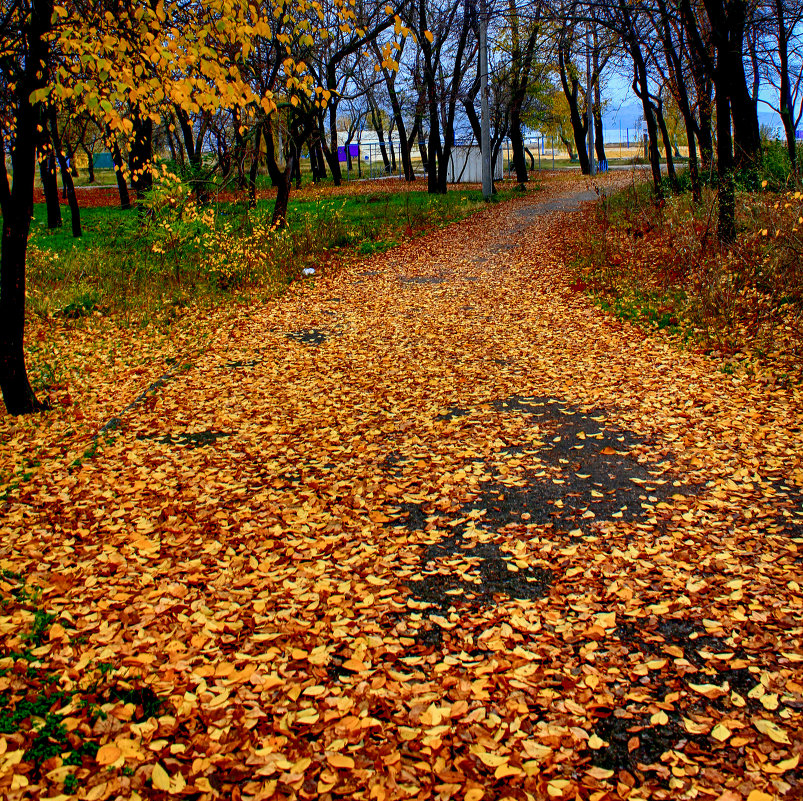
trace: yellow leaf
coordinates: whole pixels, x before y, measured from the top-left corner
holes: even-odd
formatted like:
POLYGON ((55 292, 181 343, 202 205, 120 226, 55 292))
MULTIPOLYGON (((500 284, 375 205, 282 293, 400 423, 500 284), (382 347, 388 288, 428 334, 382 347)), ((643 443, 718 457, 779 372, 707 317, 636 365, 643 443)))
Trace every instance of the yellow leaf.
POLYGON ((611 778, 614 774, 613 770, 606 769, 598 767, 593 767, 586 771, 587 775, 591 776, 599 780, 605 780, 611 778))
POLYGON ((151 776, 153 787, 158 790, 169 791, 170 787, 170 777, 164 768, 158 763, 154 767, 151 776))
POLYGON ((694 721, 688 718, 684 717, 683 720, 684 729, 691 734, 704 734, 708 732, 711 727, 707 724, 694 721))
POLYGON ((421 723, 426 726, 430 727, 437 726, 441 723, 443 716, 441 709, 438 708, 433 702, 421 716, 421 723))
POLYGON ((588 745, 592 750, 597 750, 605 746, 605 741, 601 738, 595 733, 589 737, 588 741, 588 745))
POLYGON ((747 798, 747 801, 774 801, 774 796, 759 790, 755 789, 750 792, 747 798))
POLYGON ((479 801, 483 798, 485 793, 483 789, 474 787, 468 790, 464 797, 464 801, 479 801))
POLYGON ((96 760, 98 764, 104 766, 113 764, 122 754, 121 750, 113 743, 109 743, 99 748, 96 755, 96 760))
POLYGON ((353 757, 338 753, 337 753, 327 755, 327 760, 332 767, 347 769, 353 769, 355 765, 353 757))
POLYGON ((505 764, 509 761, 509 757, 499 755, 484 751, 479 751, 474 753, 486 766, 495 768, 505 764))
POLYGON ((569 780, 553 779, 547 784, 547 791, 550 797, 562 797, 566 789, 570 784, 569 780))
POLYGON ((768 736, 775 742, 780 744, 791 745, 790 741, 786 731, 767 719, 754 719, 753 724, 758 731, 768 736))
POLYGON ((779 774, 795 768, 798 766, 800 759, 800 754, 796 754, 792 757, 782 761, 774 765, 767 763, 762 766, 762 770, 765 772, 775 774, 779 774))
POLYGON ((434 41, 434 37, 432 33, 428 30, 424 33, 426 39, 431 43, 434 41))
POLYGON ((669 721, 668 716, 664 710, 660 710, 651 716, 650 721, 652 725, 666 725, 669 721))
POLYGON ((501 765, 495 769, 494 775, 496 779, 500 779, 512 776, 520 776, 525 774, 520 768, 510 765, 501 765))
POLYGON ((693 690, 703 695, 708 698, 713 699, 725 694, 729 688, 727 682, 722 687, 711 684, 697 684, 689 683, 689 687, 693 690))
POLYGON ((720 723, 715 726, 711 732, 711 736, 720 742, 723 742, 728 739, 731 735, 731 731, 725 724, 720 723))

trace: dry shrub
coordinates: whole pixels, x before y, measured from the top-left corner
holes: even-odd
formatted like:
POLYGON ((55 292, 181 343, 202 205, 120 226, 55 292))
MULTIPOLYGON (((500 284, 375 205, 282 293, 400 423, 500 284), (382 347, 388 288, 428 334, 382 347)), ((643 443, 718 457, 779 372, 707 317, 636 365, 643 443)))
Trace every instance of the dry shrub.
POLYGON ((703 203, 695 208, 689 195, 678 195, 655 204, 643 187, 634 186, 602 202, 586 215, 586 225, 566 232, 566 260, 575 268, 575 280, 622 316, 670 329, 709 352, 716 351, 727 357, 769 359, 798 367, 803 344, 803 196, 800 191, 744 193, 739 196, 737 241, 727 249, 716 241, 716 199, 713 190, 706 189, 703 203))

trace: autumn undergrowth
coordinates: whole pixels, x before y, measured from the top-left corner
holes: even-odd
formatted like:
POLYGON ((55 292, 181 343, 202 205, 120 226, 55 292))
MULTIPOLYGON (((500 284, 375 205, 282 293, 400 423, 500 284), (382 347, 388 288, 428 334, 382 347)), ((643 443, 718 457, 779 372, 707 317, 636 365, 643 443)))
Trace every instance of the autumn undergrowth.
POLYGON ((748 370, 772 363, 777 378, 785 382, 799 369, 803 340, 803 196, 800 191, 784 188, 777 176, 758 181, 758 192, 742 188, 737 197, 738 238, 731 248, 721 247, 717 240, 716 189, 705 186, 701 203, 695 206, 689 192, 671 195, 659 203, 653 202, 650 185, 635 184, 600 202, 586 216, 585 224, 565 232, 565 256, 574 273, 573 289, 589 292, 599 305, 624 319, 666 332, 695 347, 723 358, 723 370, 731 372, 740 365, 748 370))

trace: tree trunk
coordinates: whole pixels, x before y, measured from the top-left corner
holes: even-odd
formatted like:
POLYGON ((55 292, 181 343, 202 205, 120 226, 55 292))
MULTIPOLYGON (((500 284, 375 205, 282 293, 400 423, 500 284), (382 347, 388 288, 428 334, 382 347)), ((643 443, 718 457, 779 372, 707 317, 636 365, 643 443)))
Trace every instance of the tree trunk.
POLYGON ((95 177, 93 155, 83 142, 81 146, 84 151, 87 157, 88 169, 89 181, 90 185, 95 183, 95 177))
POLYGON ((287 159, 285 170, 281 172, 281 178, 278 183, 277 192, 271 223, 271 227, 276 228, 284 228, 288 224, 286 219, 290 194, 291 176, 295 159, 293 152, 295 148, 291 146, 287 159))
POLYGON ((427 147, 429 160, 427 166, 428 190, 429 194, 440 194, 441 190, 438 178, 438 166, 442 154, 439 113, 434 75, 427 83, 429 127, 429 139, 427 147))
POLYGON ((112 143, 110 148, 113 161, 120 200, 121 210, 127 210, 131 208, 130 194, 129 194, 122 155, 118 144, 116 140, 112 138, 111 130, 107 127, 107 135, 112 143))
POLYGON ((731 112, 727 90, 727 73, 729 68, 719 46, 717 52, 716 106, 717 122, 717 172, 718 184, 717 188, 718 206, 718 237, 721 243, 730 245, 735 239, 735 197, 734 164, 731 134, 731 112))
POLYGON ((603 119, 600 111, 601 107, 600 103, 595 103, 593 110, 594 124, 594 147, 597 159, 597 163, 600 164, 606 160, 604 141, 603 119))
POLYGON ((640 49, 640 44, 634 33, 630 35, 628 45, 635 71, 633 86, 635 94, 641 99, 644 118, 648 132, 648 149, 655 195, 659 199, 663 196, 660 159, 660 155, 658 147, 658 129, 652 104, 650 98, 646 64, 640 49))
POLYGON ((694 117, 682 69, 681 59, 673 37, 668 11, 664 0, 658 0, 662 23, 663 49, 672 80, 673 93, 676 103, 682 114, 686 131, 689 165, 693 202, 698 205, 701 200, 701 191, 698 168, 694 129, 694 117))
MULTIPOLYGON (((249 206, 253 208, 257 202, 257 180, 262 139, 262 123, 257 121, 254 134, 254 145, 251 165, 248 178, 248 186, 249 206)), ((266 150, 271 150, 274 144, 272 134, 269 139, 265 137, 266 150)))
POLYGON ((701 161, 704 169, 710 169, 713 162, 714 150, 713 127, 713 107, 712 102, 713 94, 709 92, 707 104, 698 111, 700 122, 696 132, 697 139, 699 143, 701 155, 701 161))
POLYGON ((575 144, 582 174, 590 174, 590 163, 586 144, 587 118, 579 112, 579 81, 576 77, 567 75, 567 59, 564 47, 558 47, 559 59, 559 70, 563 92, 569 106, 571 122, 575 144))
POLYGON ((3 179, 0 184, 3 217, 0 253, 0 388, 7 411, 15 415, 43 410, 48 406, 38 401, 30 384, 25 363, 24 348, 25 301, 25 272, 28 237, 32 215, 35 166, 35 146, 38 126, 43 125, 41 107, 31 105, 31 94, 47 85, 47 70, 41 66, 49 63, 49 49, 46 38, 51 28, 54 0, 33 0, 27 34, 28 49, 23 72, 15 86, 16 108, 13 165, 13 183, 10 191, 5 173, 5 151, 1 151, 3 166, 3 179))
POLYGON ((775 0, 776 21, 778 32, 778 43, 779 63, 778 68, 780 80, 779 97, 779 108, 787 143, 787 149, 793 175, 797 176, 796 140, 795 123, 793 117, 793 111, 789 70, 789 32, 786 25, 786 3, 782 0, 775 0))
POLYGON ((197 168, 200 166, 201 158, 201 147, 196 148, 193 126, 188 113, 180 105, 174 105, 175 111, 183 137, 183 144, 189 161, 192 167, 197 168))
POLYGON ((62 219, 56 174, 56 160, 51 147, 47 152, 40 157, 39 165, 40 173, 40 179, 42 183, 47 213, 47 229, 53 230, 62 227, 62 219))
MULTIPOLYGON (((333 179, 334 186, 342 186, 342 172, 339 161, 338 150, 337 124, 336 113, 337 105, 330 99, 329 105, 327 106, 329 114, 329 132, 330 142, 328 150, 331 155, 329 162, 330 169, 333 179)), ((298 162, 297 154, 294 163, 298 162)))
POLYGON ((515 98, 511 104, 510 113, 510 137, 514 169, 516 174, 516 180, 522 188, 529 179, 525 155, 524 139, 522 133, 521 110, 521 105, 515 98))
POLYGON ((65 189, 71 214, 71 224, 73 237, 79 239, 82 235, 80 213, 72 175, 66 157, 62 151, 56 112, 55 108, 51 107, 47 114, 50 127, 50 132, 53 149, 59 164, 63 185, 65 189))
POLYGON ((677 192, 679 188, 674 162, 672 144, 662 111, 662 104, 659 100, 653 107, 657 122, 664 144, 665 154, 665 158, 667 166, 667 172, 673 192, 677 192))
POLYGON ((760 156, 761 145, 756 103, 751 95, 744 67, 743 51, 746 21, 746 4, 742 2, 729 2, 727 16, 730 26, 727 56, 729 67, 728 81, 733 127, 733 138, 735 165, 737 169, 747 169, 757 166, 760 156))
MULTIPOLYGON (((601 72, 599 56, 599 49, 596 29, 595 25, 593 35, 594 46, 593 49, 593 100, 592 111, 594 122, 594 146, 598 165, 606 161, 602 112, 601 87, 601 72)), ((603 64, 603 69, 607 62, 607 58, 603 64)))
POLYGON ((147 191, 151 189, 153 181, 150 169, 153 156, 153 122, 151 118, 143 115, 142 111, 137 106, 133 110, 133 136, 130 149, 129 167, 132 177, 132 181, 138 200, 143 200, 147 191))

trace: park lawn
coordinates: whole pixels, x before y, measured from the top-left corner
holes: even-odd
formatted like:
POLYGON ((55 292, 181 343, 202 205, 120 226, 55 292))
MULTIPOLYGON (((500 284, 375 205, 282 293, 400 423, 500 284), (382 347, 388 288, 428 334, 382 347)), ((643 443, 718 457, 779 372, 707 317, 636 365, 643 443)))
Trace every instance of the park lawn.
MULTIPOLYGON (((176 316, 176 307, 198 303, 215 305, 234 295, 275 293, 312 268, 318 275, 341 264, 388 250, 402 241, 463 218, 484 207, 480 189, 463 186, 444 195, 428 195, 423 182, 411 189, 399 181, 363 182, 338 188, 327 186, 305 188, 290 197, 287 228, 281 232, 269 229, 274 199, 262 196, 252 210, 241 200, 224 200, 203 208, 192 203, 154 204, 150 216, 139 211, 100 206, 81 209, 83 236, 78 240, 71 236, 68 210, 62 207, 63 227, 52 231, 47 229, 45 204, 35 204, 29 251, 29 307, 32 314, 47 317, 80 317, 97 312, 143 323, 155 318, 176 316)), ((494 200, 507 200, 514 196, 512 189, 502 188, 494 200)))

